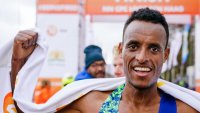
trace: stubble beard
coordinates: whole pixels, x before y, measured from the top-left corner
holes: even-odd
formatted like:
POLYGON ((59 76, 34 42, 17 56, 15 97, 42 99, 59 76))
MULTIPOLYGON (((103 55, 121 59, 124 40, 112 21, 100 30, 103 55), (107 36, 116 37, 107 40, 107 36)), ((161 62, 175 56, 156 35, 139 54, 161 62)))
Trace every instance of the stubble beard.
POLYGON ((128 85, 129 84, 134 88, 140 91, 144 91, 149 89, 154 86, 154 83, 144 86, 139 85, 135 84, 130 80, 126 80, 128 81, 128 85))

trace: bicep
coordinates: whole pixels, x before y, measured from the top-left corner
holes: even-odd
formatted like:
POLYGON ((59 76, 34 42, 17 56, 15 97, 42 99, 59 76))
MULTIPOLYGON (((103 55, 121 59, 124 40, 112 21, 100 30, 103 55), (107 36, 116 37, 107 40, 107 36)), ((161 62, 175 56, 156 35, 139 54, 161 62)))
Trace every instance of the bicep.
POLYGON ((83 113, 79 110, 79 106, 77 106, 78 102, 76 101, 66 106, 57 112, 55 113, 83 113))

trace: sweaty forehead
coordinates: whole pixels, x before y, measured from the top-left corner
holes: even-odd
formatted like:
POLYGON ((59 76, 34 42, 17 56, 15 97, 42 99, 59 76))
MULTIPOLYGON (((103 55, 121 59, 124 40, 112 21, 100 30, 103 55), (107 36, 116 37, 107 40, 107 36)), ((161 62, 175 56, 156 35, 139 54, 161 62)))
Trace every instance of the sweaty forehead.
POLYGON ((124 34, 124 38, 132 36, 134 34, 140 34, 146 36, 151 36, 164 37, 166 41, 166 33, 164 27, 160 24, 155 24, 150 22, 140 21, 134 21, 130 23, 127 27, 124 34))

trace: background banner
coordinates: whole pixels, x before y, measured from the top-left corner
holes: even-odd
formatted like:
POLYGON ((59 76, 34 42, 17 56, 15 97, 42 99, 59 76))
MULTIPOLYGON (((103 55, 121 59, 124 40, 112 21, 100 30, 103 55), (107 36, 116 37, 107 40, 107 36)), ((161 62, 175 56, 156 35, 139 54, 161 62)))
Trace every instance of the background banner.
POLYGON ((75 76, 70 74, 76 74, 78 70, 78 47, 79 28, 78 23, 79 25, 78 5, 78 1, 76 0, 38 0, 37 5, 37 26, 41 31, 43 35, 47 38, 47 41, 49 45, 49 49, 47 59, 45 65, 41 74, 42 77, 62 77, 66 75, 73 76, 75 76))

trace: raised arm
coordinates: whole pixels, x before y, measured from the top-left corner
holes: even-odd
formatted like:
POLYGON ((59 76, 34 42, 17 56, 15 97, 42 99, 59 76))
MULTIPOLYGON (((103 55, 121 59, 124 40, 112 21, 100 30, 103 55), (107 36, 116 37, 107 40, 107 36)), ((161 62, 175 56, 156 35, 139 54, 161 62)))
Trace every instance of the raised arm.
MULTIPOLYGON (((11 84, 12 92, 14 91, 16 78, 17 74, 26 62, 29 56, 30 56, 37 45, 36 43, 38 36, 38 34, 36 32, 28 30, 24 30, 24 31, 17 32, 19 33, 15 36, 13 48, 12 60, 11 73, 11 84)), ((21 112, 18 108, 16 105, 18 112, 21 112)))

